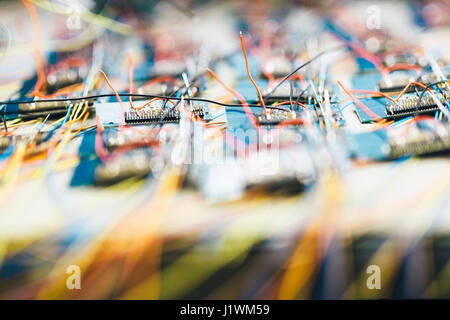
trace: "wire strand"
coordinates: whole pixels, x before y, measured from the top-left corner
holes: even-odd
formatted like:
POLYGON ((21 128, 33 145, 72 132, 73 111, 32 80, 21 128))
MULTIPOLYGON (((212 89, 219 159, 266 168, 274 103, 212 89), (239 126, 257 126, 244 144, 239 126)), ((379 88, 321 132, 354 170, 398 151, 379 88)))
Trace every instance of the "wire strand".
POLYGON ((260 101, 261 104, 263 108, 265 116, 267 113, 267 112, 263 97, 259 88, 253 79, 253 78, 250 72, 249 67, 248 60, 245 47, 243 36, 242 32, 240 32, 240 38, 242 50, 244 55, 247 72, 249 78, 257 91, 260 101))

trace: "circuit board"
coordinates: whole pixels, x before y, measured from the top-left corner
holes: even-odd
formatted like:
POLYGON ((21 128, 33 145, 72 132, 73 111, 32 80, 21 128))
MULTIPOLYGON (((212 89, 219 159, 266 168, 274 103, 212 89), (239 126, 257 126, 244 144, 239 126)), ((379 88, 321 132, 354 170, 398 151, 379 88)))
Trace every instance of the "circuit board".
POLYGON ((67 4, 46 0, 1 1, 0 9, 0 299, 327 299, 450 298, 450 81, 450 8, 447 1, 318 1, 250 1, 76 1, 67 4), (382 273, 381 283, 368 284, 367 278, 374 267, 382 273), (78 270, 82 277, 71 285, 66 281, 70 270, 78 270))

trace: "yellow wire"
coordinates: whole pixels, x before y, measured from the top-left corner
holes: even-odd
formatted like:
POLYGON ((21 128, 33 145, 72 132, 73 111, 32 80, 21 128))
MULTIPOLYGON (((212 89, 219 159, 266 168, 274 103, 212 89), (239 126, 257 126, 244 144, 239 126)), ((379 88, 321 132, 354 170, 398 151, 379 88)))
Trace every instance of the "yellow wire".
MULTIPOLYGON (((126 24, 107 17, 101 15, 95 14, 91 12, 85 8, 83 8, 80 13, 80 18, 89 24, 93 24, 112 31, 119 34, 126 35, 130 34, 132 30, 130 26, 126 24)), ((71 14, 68 10, 68 7, 44 0, 30 0, 38 6, 46 10, 56 14, 68 16, 71 14)))

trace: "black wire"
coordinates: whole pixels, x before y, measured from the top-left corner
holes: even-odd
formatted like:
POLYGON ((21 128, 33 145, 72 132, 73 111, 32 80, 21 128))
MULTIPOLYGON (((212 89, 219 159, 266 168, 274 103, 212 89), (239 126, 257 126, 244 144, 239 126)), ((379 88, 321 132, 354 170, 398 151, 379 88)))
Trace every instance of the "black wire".
MULTIPOLYGON (((202 98, 190 97, 174 97, 158 95, 135 94, 125 93, 119 93, 118 96, 131 97, 139 97, 152 99, 155 98, 175 100, 179 101, 183 99, 183 100, 188 101, 195 101, 209 103, 227 107, 243 107, 243 104, 228 104, 208 99, 202 98)), ((115 97, 115 94, 99 94, 89 96, 54 99, 28 100, 21 100, 0 102, 0 104, 4 104, 8 105, 15 104, 36 103, 43 102, 57 102, 74 101, 78 101, 108 97, 115 97)), ((267 108, 277 110, 286 111, 286 108, 279 107, 275 107, 267 106, 267 108)), ((263 108, 260 104, 247 104, 251 107, 256 107, 263 108)), ((32 113, 40 110, 31 110, 29 111, 18 111, 21 113, 32 113)), ((17 113, 17 111, 7 111, 4 113, 8 114, 17 113)))
MULTIPOLYGON (((169 94, 169 97, 171 97, 171 99, 177 95, 179 91, 185 87, 185 84, 182 85, 184 86, 179 87, 177 90, 173 91, 169 94)), ((163 104, 162 109, 164 110, 169 100, 170 99, 166 99, 163 104)), ((178 105, 180 101, 178 101, 176 105, 178 105)))
MULTIPOLYGON (((192 85, 190 85, 191 87, 196 86, 197 81, 202 77, 208 74, 208 70, 204 70, 206 71, 201 72, 196 75, 191 79, 190 78, 188 82, 192 85)), ((240 51, 235 51, 230 53, 212 60, 213 64, 224 60, 227 59, 235 54, 240 51)), ((180 91, 181 90, 186 88, 186 84, 184 84, 180 87, 176 89, 178 90, 172 91, 169 95, 169 97, 173 97, 177 95, 180 91)), ((164 110, 169 100, 167 99, 166 99, 162 108, 164 110)), ((181 101, 182 100, 179 100, 176 105, 172 108, 172 110, 177 106, 178 106, 181 101)), ((187 90, 185 90, 185 91, 182 95, 186 94, 187 90)))
POLYGON ((303 95, 309 88, 311 85, 311 83, 309 83, 307 87, 299 93, 298 98, 297 96, 295 104, 297 108, 298 104, 298 103, 300 99, 303 95))
POLYGON ((6 105, 4 104, 2 104, 3 111, 3 115, 2 119, 6 133, 8 132, 7 124, 6 119, 6 105))
POLYGON ((414 116, 417 116, 419 110, 423 97, 423 96, 426 91, 434 86, 439 84, 448 82, 448 80, 442 80, 437 82, 428 84, 422 91, 419 96, 418 100, 416 104, 414 112, 414 116))
MULTIPOLYGON (((172 106, 172 108, 167 109, 164 113, 159 120, 159 122, 162 122, 169 113, 170 112, 177 108, 179 104, 180 104, 182 100, 178 100, 176 104, 172 106)), ((163 107, 162 105, 162 110, 164 110, 169 100, 167 100, 169 99, 165 100, 163 107)), ((182 94, 181 96, 184 96, 187 92, 189 88, 186 87, 186 88, 182 94)), ((175 91, 174 94, 180 90, 181 89, 179 89, 175 91)), ((184 86, 186 86, 185 84, 184 86)))
POLYGON ((270 90, 266 97, 270 97, 276 90, 279 86, 287 80, 298 71, 311 63, 316 60, 323 55, 329 52, 346 47, 345 45, 340 45, 323 51, 319 53, 308 61, 298 67, 291 72, 282 79, 274 88, 270 90))

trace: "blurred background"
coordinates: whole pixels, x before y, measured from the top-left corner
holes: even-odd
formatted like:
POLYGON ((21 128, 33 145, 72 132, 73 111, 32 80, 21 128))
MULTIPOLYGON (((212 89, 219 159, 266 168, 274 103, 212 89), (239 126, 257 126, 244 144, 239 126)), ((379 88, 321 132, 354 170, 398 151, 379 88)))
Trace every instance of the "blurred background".
MULTIPOLYGON (((374 130, 383 125, 363 123, 351 101, 339 91, 338 80, 355 89, 367 89, 380 78, 369 78, 380 59, 385 67, 401 64, 415 65, 426 71, 430 55, 447 75, 450 58, 450 5, 448 1, 193 1, 182 0, 154 1, 25 0, 0 2, 0 101, 47 98, 113 95, 95 99, 96 114, 76 123, 66 140, 63 131, 56 145, 46 146, 45 154, 27 145, 0 154, 0 299, 367 299, 390 298, 450 298, 450 164, 448 152, 432 156, 376 160, 349 156, 341 142, 309 142, 280 153, 281 168, 271 177, 264 166, 192 163, 176 166, 168 160, 180 140, 171 124, 162 126, 159 132, 130 130, 134 143, 151 138, 150 169, 110 179, 123 162, 107 168, 105 176, 99 176, 98 128, 119 123, 119 106, 112 90, 164 96, 191 81, 194 85, 189 95, 229 103, 240 103, 205 71, 210 68, 248 101, 259 101, 248 77, 239 36, 242 31, 251 73, 263 91, 271 88, 288 73, 326 49, 332 52, 301 70, 297 79, 300 89, 315 82, 319 94, 328 90, 339 111, 338 129, 353 134, 374 130), (47 91, 37 85, 42 79, 47 91), (110 86, 100 74, 106 73, 110 86)), ((56 130, 68 119, 63 115, 61 119, 19 120, 3 117, 3 133, 7 125, 18 136, 56 130)), ((212 121, 202 132, 208 144, 239 121, 225 107, 207 103, 212 121)), ((288 133, 279 138, 284 144, 303 139, 288 133)), ((128 97, 121 98, 128 109, 128 97)), ((375 148, 367 142, 368 153, 375 148)))

